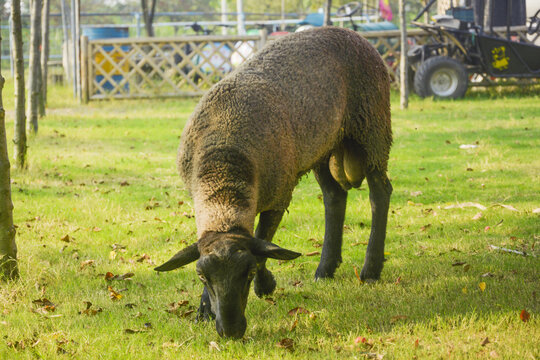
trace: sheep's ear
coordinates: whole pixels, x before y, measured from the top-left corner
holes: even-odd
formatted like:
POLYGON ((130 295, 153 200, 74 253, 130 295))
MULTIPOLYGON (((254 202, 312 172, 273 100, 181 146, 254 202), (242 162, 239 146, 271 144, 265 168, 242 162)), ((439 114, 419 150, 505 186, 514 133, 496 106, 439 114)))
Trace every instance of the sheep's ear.
POLYGON ((275 259, 284 260, 291 260, 297 258, 302 254, 282 248, 273 243, 256 238, 253 238, 250 244, 250 249, 253 254, 257 256, 261 256, 275 259))
POLYGON ((163 264, 153 269, 156 271, 160 271, 161 272, 166 271, 170 271, 175 269, 186 265, 199 259, 200 255, 198 248, 198 244, 195 243, 183 249, 173 256, 173 257, 163 264))

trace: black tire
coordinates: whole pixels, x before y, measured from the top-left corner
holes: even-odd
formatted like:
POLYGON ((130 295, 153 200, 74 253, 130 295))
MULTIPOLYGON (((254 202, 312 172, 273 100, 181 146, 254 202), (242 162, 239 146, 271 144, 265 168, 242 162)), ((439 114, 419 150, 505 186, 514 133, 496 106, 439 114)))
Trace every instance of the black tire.
POLYGON ((463 97, 467 90, 468 84, 468 76, 465 67, 458 61, 449 57, 437 56, 428 59, 419 65, 416 73, 414 77, 414 87, 415 91, 419 96, 424 97, 434 96, 438 98, 459 98, 463 97))

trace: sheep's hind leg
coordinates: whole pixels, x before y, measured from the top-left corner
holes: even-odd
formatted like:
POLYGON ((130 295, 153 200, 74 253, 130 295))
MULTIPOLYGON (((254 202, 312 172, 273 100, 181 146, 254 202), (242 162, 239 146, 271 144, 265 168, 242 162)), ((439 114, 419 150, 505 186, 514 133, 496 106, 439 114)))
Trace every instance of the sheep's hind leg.
POLYGON ((384 259, 384 246, 386 234, 387 217, 389 208, 390 197, 392 192, 392 186, 385 173, 378 170, 372 170, 368 172, 366 177, 369 185, 369 192, 372 214, 372 221, 370 237, 366 252, 365 262, 360 276, 362 280, 378 280, 382 271, 384 259))
MULTIPOLYGON (((271 242, 282 218, 284 211, 277 211, 271 210, 260 213, 259 220, 255 233, 255 237, 267 241, 271 242)), ((266 258, 258 258, 257 269, 257 273, 254 280, 254 290, 257 296, 260 297, 271 294, 274 290, 276 286, 276 282, 273 275, 266 267, 266 258)))
POLYGON ((341 249, 347 197, 347 193, 334 178, 330 171, 328 161, 314 169, 315 176, 322 190, 325 210, 325 232, 323 246, 320 263, 315 274, 315 279, 326 278, 333 278, 336 268, 342 263, 341 249))
POLYGON ((207 288, 206 289, 206 285, 201 296, 201 300, 197 315, 197 321, 206 321, 211 320, 215 318, 215 314, 213 312, 212 313, 210 300, 207 288))

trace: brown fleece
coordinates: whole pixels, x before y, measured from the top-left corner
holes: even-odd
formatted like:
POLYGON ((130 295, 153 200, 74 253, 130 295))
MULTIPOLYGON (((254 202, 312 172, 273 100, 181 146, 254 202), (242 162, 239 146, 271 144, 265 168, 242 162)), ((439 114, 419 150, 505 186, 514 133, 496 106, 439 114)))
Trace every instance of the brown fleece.
MULTIPOLYGON (((389 77, 384 62, 368 41, 353 31, 332 27, 325 27, 284 36, 270 43, 244 64, 209 90, 199 103, 184 130, 178 154, 178 166, 180 174, 193 197, 199 238, 204 231, 225 232, 234 227, 244 228, 252 234, 255 216, 262 211, 287 209, 293 190, 301 176, 328 158, 332 152, 340 153, 339 148, 349 146, 358 147, 344 156, 361 155, 362 170, 355 173, 361 174, 370 169, 386 172, 389 152, 392 141, 389 98, 389 77)), ((346 186, 358 186, 356 179, 346 186)))

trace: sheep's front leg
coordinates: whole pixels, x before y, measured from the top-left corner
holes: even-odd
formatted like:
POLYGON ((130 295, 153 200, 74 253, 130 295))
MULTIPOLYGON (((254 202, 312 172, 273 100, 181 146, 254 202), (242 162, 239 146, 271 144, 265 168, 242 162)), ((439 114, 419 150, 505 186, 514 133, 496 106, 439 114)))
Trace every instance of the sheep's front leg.
POLYGON ((329 169, 328 161, 314 170, 315 176, 322 190, 325 210, 325 232, 323 246, 320 263, 315 274, 315 279, 324 278, 333 278, 336 268, 342 263, 341 249, 347 197, 347 193, 333 177, 329 169))
MULTIPOLYGON (((271 210, 260 213, 259 220, 255 233, 255 237, 267 241, 271 242, 282 218, 284 211, 277 211, 271 210)), ((276 286, 276 282, 273 275, 266 267, 266 258, 258 258, 257 269, 257 273, 254 280, 254 290, 257 296, 260 297, 271 294, 274 290, 276 286)))
POLYGON ((372 170, 366 176, 369 188, 369 192, 372 214, 372 220, 371 231, 364 264, 361 274, 361 280, 378 280, 382 271, 384 259, 384 246, 386 234, 387 217, 389 208, 390 197, 392 192, 392 187, 389 180, 385 174, 377 170, 372 170))
POLYGON ((207 288, 206 289, 206 285, 201 296, 201 300, 197 315, 197 320, 200 321, 206 321, 211 320, 215 318, 215 314, 213 312, 212 313, 210 300, 207 288))

